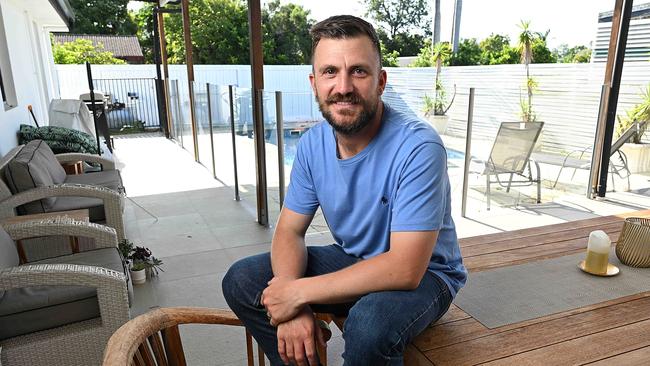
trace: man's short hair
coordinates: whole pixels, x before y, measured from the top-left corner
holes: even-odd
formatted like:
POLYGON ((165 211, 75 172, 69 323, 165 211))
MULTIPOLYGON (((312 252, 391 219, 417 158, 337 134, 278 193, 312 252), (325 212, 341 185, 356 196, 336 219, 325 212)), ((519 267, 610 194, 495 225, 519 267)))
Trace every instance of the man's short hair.
POLYGON ((349 15, 336 15, 328 18, 316 24, 310 29, 310 33, 312 41, 312 65, 316 47, 322 38, 331 39, 340 39, 351 38, 359 36, 367 36, 371 41, 376 49, 380 68, 382 60, 380 42, 374 27, 366 21, 357 17, 349 15))

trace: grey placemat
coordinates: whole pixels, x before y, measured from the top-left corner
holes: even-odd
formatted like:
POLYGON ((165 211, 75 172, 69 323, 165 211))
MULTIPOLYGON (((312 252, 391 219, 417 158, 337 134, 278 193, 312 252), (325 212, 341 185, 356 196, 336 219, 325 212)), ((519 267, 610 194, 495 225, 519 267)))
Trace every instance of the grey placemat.
POLYGON ((600 277, 587 274, 581 271, 577 266, 584 258, 586 253, 578 254, 470 274, 466 285, 459 293, 454 302, 459 307, 488 328, 494 328, 509 324, 544 316, 650 290, 650 269, 634 268, 622 265, 612 250, 609 262, 619 267, 621 273, 612 277, 600 277))

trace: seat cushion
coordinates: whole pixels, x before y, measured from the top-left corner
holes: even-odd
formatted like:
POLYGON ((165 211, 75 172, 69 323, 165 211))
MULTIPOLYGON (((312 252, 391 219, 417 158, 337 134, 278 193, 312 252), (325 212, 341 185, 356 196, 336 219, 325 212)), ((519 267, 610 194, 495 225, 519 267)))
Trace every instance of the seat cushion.
POLYGON ((103 223, 106 219, 103 202, 101 199, 97 198, 82 197, 66 196, 58 197, 55 203, 48 212, 56 212, 83 209, 89 209, 89 220, 94 223, 103 223))
MULTIPOLYGON (((0 340, 61 326, 67 324, 95 318, 100 316, 95 288, 79 286, 35 286, 33 287, 7 290, 4 297, 0 301, 0 340)), ((117 248, 104 248, 65 256, 57 257, 30 263, 35 264, 58 263, 96 265, 124 273, 124 269, 117 248)))
MULTIPOLYGON (((7 165, 5 172, 7 182, 13 194, 30 190, 39 187, 62 183, 65 179, 65 172, 54 156, 47 144, 40 140, 33 140, 23 147, 20 151, 7 165)), ((37 201, 28 203, 18 208, 19 214, 26 214, 41 213, 49 211, 56 201, 56 197, 49 197, 37 201)))
POLYGON ((80 184, 100 186, 115 190, 115 191, 122 192, 123 188, 122 179, 119 170, 107 170, 75 175, 67 175, 65 179, 65 183, 76 184, 80 184))

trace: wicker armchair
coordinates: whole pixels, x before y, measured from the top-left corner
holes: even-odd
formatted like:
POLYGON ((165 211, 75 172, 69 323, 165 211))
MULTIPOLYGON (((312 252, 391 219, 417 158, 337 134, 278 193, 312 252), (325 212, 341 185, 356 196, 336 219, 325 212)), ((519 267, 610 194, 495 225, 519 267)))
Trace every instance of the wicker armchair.
MULTIPOLYGON (((0 362, 3 366, 22 365, 100 365, 103 350, 111 334, 129 319, 129 306, 127 290, 127 278, 124 272, 97 266, 79 264, 79 257, 71 256, 52 258, 50 264, 47 259, 34 264, 17 265, 0 269, 0 313, 5 323, 11 321, 7 319, 7 302, 11 298, 10 291, 20 291, 18 295, 31 294, 50 286, 53 295, 62 296, 59 290, 72 288, 67 286, 80 286, 96 290, 96 302, 91 299, 98 307, 99 316, 0 340, 0 362), (66 264, 67 257, 71 261, 66 264)), ((75 221, 65 218, 29 222, 13 225, 9 225, 4 228, 13 241, 40 236, 68 235, 94 238, 96 248, 93 252, 112 253, 110 249, 114 248, 121 266, 121 262, 117 249, 117 236, 114 229, 100 225, 75 221)), ((24 325, 22 324, 4 324, 5 332, 24 325)), ((80 253, 82 259, 89 258, 87 253, 80 253)), ((0 234, 6 235, 0 227, 0 234)), ((15 313, 24 314, 13 309, 15 313)), ((4 247, 6 257, 7 246, 4 247)))
MULTIPOLYGON (((17 215, 17 209, 21 206, 42 200, 54 199, 54 197, 71 197, 83 199, 100 199, 104 210, 102 219, 96 222, 105 224, 115 229, 119 240, 125 239, 123 219, 125 193, 120 181, 120 187, 106 187, 101 184, 81 184, 68 182, 37 187, 17 193, 13 193, 6 180, 6 170, 9 164, 20 152, 23 146, 18 146, 5 155, 0 161, 0 218, 12 217, 17 215)), ((114 162, 95 155, 72 153, 56 154, 55 159, 62 163, 81 161, 98 163, 102 166, 103 172, 116 171, 114 162)), ((48 212, 85 208, 82 203, 80 207, 70 207, 60 210, 55 207, 48 212)), ((93 173, 89 173, 82 176, 93 177, 93 173)), ((67 179, 73 177, 69 175, 67 179)), ((91 213, 91 222, 93 218, 91 213)))
MULTIPOLYGON (((133 319, 118 329, 110 339, 104 353, 103 366, 145 365, 150 366, 172 365, 179 366, 187 365, 178 326, 182 324, 217 324, 233 326, 242 326, 241 322, 232 311, 228 310, 193 307, 174 307, 172 308, 159 308, 148 312, 133 319)), ((246 330, 247 365, 254 366, 254 355, 251 336, 246 330)), ((322 365, 327 365, 327 358, 326 349, 319 347, 318 351, 322 365)), ((326 323, 321 318, 320 325, 325 331, 326 341, 332 336, 326 323)), ((263 350, 258 347, 258 365, 265 365, 263 350)))

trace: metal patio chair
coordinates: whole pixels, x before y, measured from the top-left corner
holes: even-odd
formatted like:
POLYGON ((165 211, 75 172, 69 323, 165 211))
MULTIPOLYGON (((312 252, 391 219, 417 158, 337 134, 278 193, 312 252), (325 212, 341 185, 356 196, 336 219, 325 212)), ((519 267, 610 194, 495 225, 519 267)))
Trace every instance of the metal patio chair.
POLYGON ((530 158, 532 151, 538 139, 544 124, 543 122, 502 122, 495 138, 489 157, 487 161, 473 160, 483 164, 483 170, 476 172, 486 176, 486 189, 487 209, 490 210, 491 184, 496 183, 505 188, 508 193, 511 187, 537 184, 537 203, 541 203, 541 181, 539 164, 530 158), (535 175, 532 171, 531 165, 535 166, 535 175))

